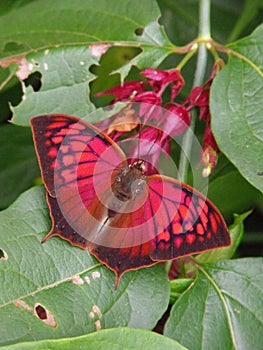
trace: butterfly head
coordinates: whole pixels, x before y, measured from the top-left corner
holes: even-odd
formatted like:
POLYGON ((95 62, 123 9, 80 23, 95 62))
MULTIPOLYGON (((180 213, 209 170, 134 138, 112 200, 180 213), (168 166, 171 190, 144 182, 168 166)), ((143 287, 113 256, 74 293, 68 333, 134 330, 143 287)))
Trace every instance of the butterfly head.
POLYGON ((127 166, 123 167, 115 177, 112 187, 113 192, 118 199, 125 202, 131 199, 135 196, 142 192, 143 189, 146 182, 144 174, 145 168, 144 160, 139 160, 127 166))
POLYGON ((140 174, 144 174, 145 168, 146 170, 145 164, 143 160, 139 160, 135 162, 134 163, 129 165, 129 168, 138 170, 142 173, 140 174))

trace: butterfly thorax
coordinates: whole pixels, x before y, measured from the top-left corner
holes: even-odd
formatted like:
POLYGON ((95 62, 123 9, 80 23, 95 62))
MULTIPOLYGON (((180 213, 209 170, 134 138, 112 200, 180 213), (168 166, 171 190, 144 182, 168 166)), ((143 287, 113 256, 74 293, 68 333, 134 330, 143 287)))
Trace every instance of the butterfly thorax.
POLYGON ((112 186, 112 190, 116 198, 124 202, 128 201, 141 192, 145 184, 145 177, 144 173, 145 169, 144 161, 139 160, 139 161, 133 163, 128 166, 123 167, 117 175, 115 176, 113 185, 112 186))

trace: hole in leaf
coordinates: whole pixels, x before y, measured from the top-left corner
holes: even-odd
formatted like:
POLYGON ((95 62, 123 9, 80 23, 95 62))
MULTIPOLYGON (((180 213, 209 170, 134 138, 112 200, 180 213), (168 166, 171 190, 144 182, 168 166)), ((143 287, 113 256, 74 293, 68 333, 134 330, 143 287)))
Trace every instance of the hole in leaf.
POLYGON ((57 325, 54 317, 52 313, 46 309, 43 305, 39 304, 35 304, 34 311, 35 316, 40 320, 42 321, 47 325, 52 327, 56 327, 56 325, 57 325))
POLYGON ((134 32, 135 32, 136 35, 141 36, 143 34, 144 28, 143 27, 139 27, 137 28, 136 28, 134 32))
POLYGON ((35 310, 37 317, 41 319, 42 320, 46 320, 47 318, 47 314, 45 309, 39 304, 36 307, 35 305, 35 310))
POLYGON ((33 89, 35 92, 39 91, 42 85, 41 78, 42 78, 42 74, 41 73, 37 71, 29 75, 27 79, 24 80, 25 85, 27 86, 31 85, 33 89))
POLYGON ((8 259, 8 255, 7 254, 4 250, 0 248, 0 260, 7 260, 8 259))

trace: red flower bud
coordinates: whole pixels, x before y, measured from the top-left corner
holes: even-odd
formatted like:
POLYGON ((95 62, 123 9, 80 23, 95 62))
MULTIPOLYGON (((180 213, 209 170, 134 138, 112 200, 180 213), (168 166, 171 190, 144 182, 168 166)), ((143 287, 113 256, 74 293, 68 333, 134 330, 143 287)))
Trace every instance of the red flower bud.
POLYGON ((213 171, 217 162, 218 155, 219 149, 212 133, 211 126, 210 128, 210 123, 208 123, 205 130, 204 135, 202 149, 201 161, 204 165, 203 176, 205 177, 210 175, 213 171))

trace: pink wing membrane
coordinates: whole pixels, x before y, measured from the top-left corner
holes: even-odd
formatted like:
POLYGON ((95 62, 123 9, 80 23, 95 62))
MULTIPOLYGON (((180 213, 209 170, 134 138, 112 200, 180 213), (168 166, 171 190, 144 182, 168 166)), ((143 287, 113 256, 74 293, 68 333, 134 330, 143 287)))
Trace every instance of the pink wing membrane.
MULTIPOLYGON (((165 220, 162 230, 159 231, 152 242, 152 248, 150 256, 153 260, 168 260, 189 254, 198 253, 207 250, 225 246, 230 244, 230 237, 224 220, 218 210, 204 195, 192 188, 171 178, 156 175, 148 178, 149 191, 162 198, 162 215, 166 216, 167 220, 165 220)), ((159 215, 152 218, 156 222, 160 220, 159 215)))

